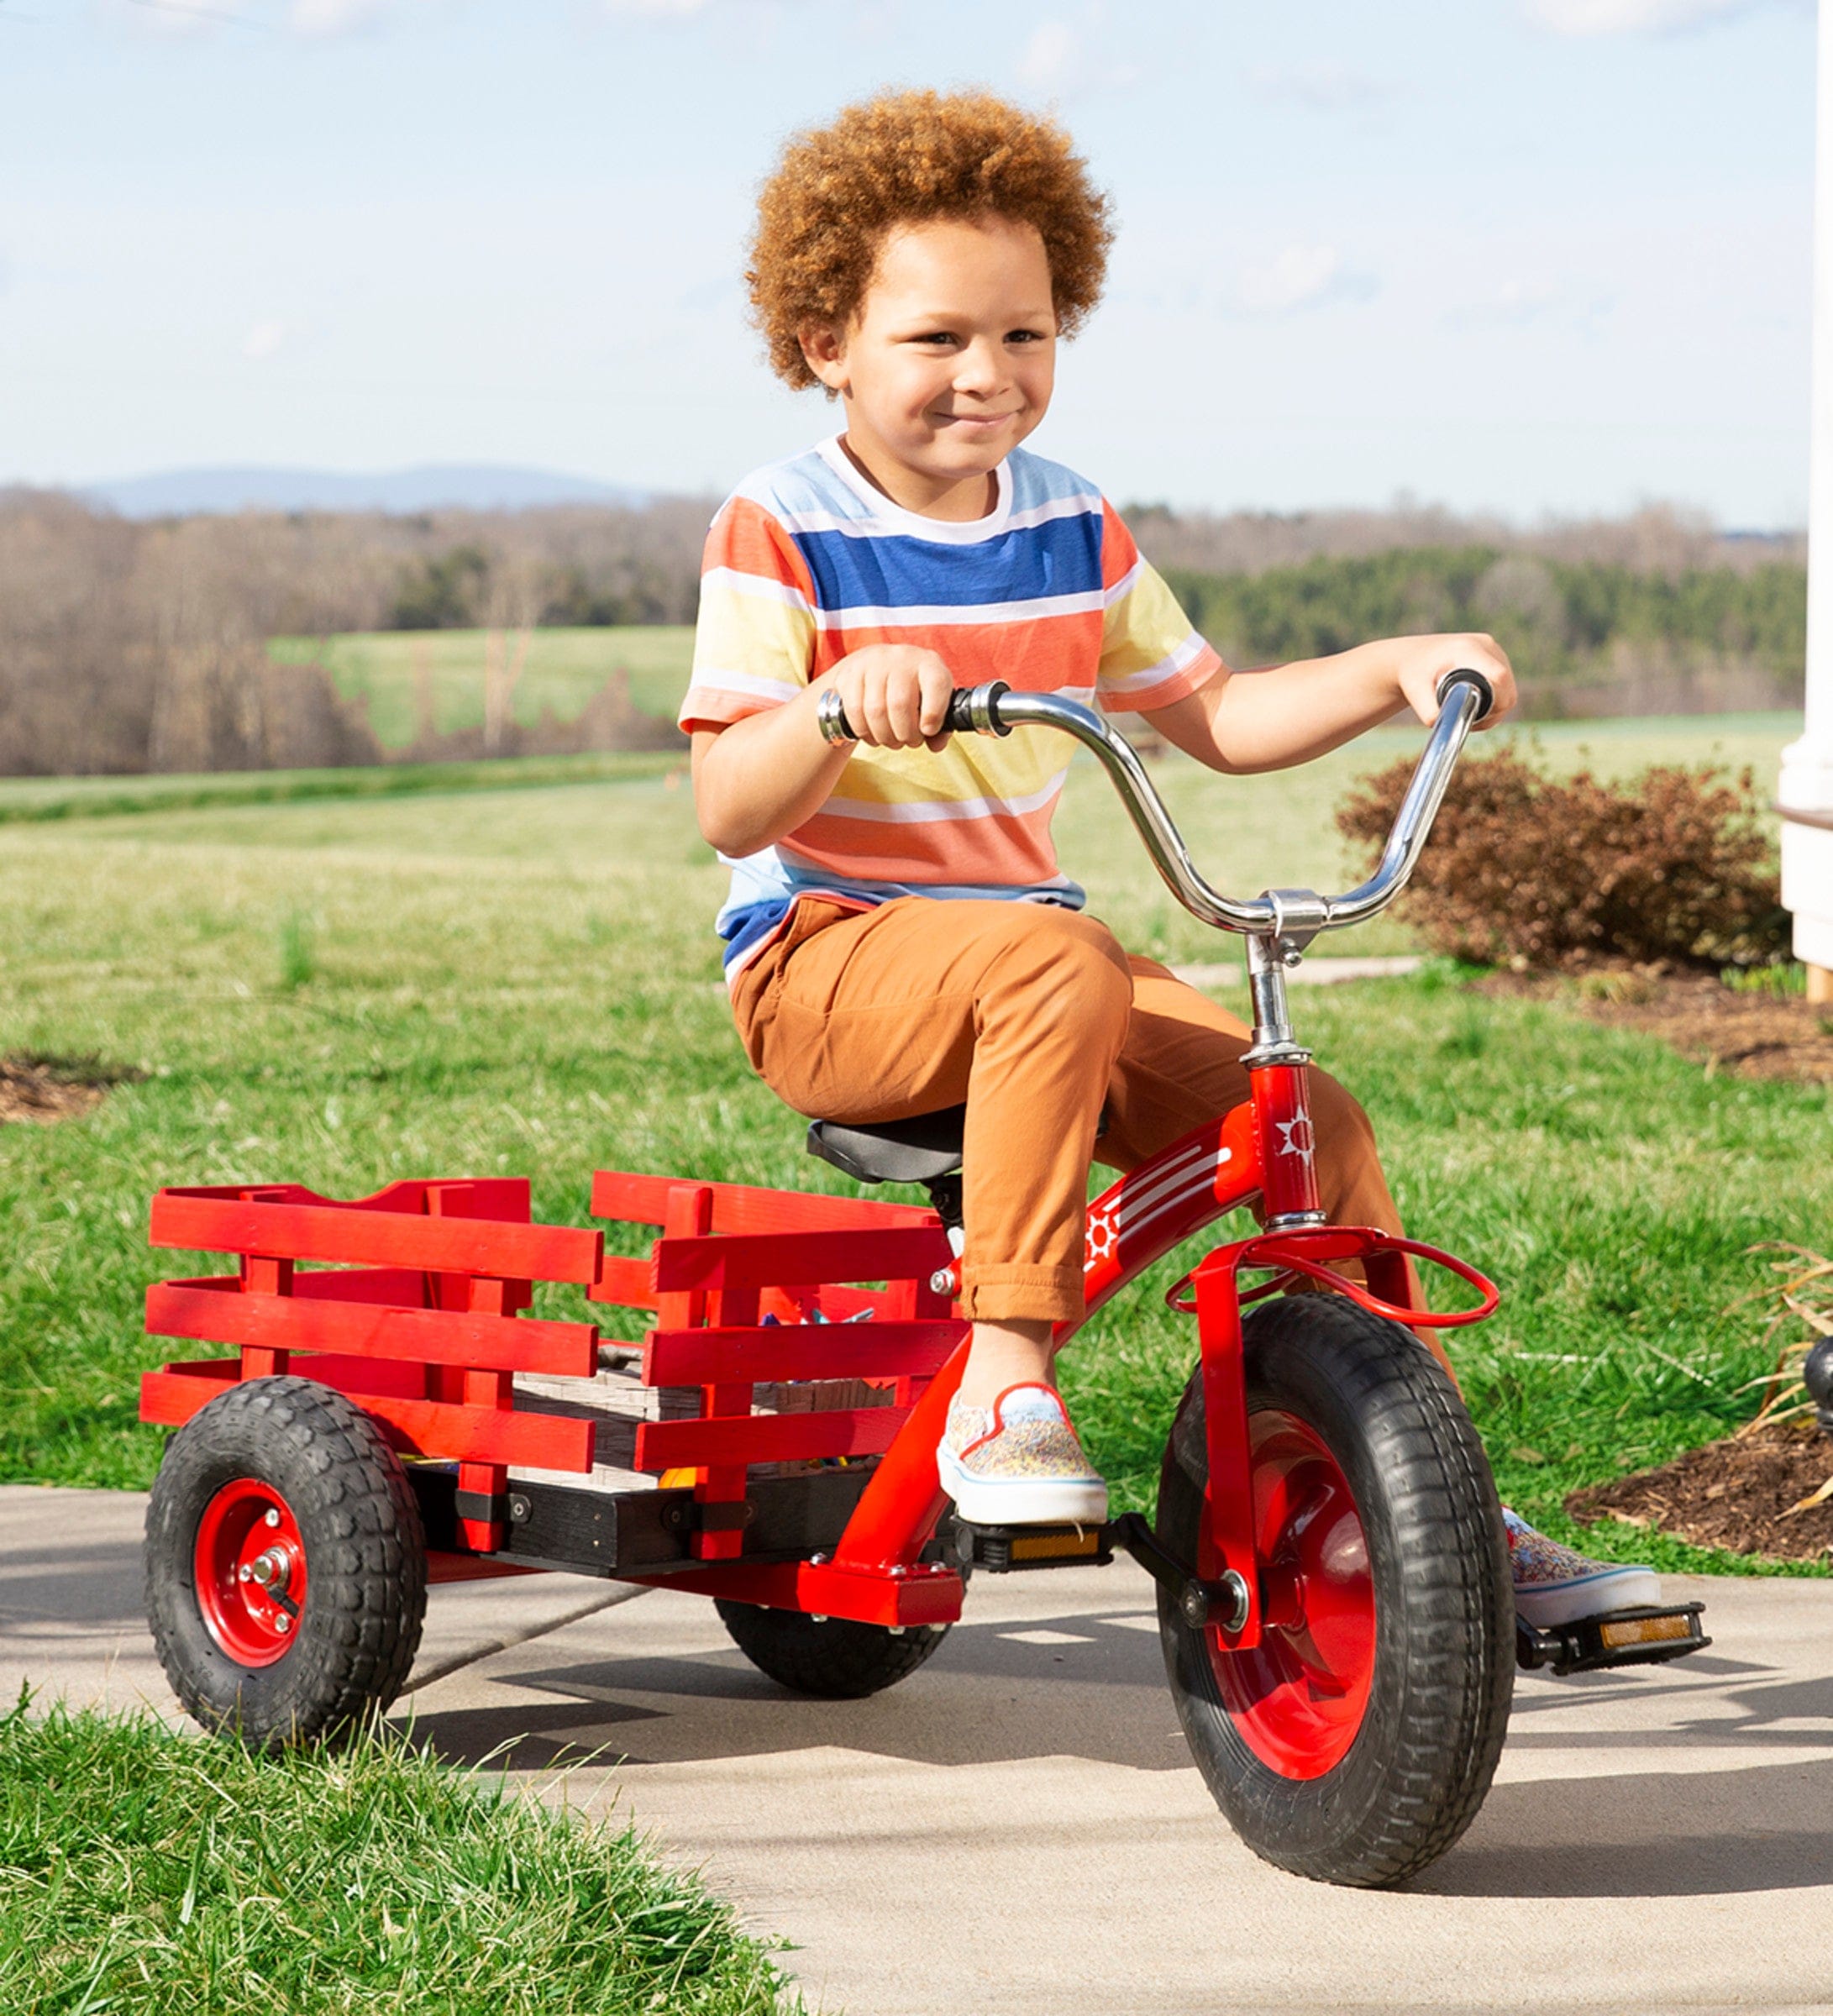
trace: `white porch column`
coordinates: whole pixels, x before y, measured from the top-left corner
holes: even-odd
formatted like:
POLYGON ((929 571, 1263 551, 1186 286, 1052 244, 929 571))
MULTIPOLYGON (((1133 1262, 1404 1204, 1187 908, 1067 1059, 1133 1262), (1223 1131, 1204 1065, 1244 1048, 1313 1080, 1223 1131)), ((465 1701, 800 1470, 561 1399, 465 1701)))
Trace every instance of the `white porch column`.
POLYGON ((1809 499, 1809 597, 1805 732, 1783 754, 1778 799, 1785 811, 1782 837, 1783 899, 1794 915, 1795 956, 1808 964, 1809 997, 1833 1002, 1833 0, 1820 0, 1817 63, 1817 126, 1809 499))

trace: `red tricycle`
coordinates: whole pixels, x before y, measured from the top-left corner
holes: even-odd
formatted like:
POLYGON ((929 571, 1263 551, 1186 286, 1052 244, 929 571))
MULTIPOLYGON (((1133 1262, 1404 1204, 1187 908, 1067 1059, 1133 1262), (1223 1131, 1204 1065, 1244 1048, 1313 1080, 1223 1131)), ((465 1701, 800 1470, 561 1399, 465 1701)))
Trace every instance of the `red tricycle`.
POLYGON ((1323 1221, 1314 1175, 1306 1053, 1291 1031, 1284 975, 1316 936, 1379 912, 1408 879, 1468 732, 1490 701, 1479 675, 1454 673, 1377 873, 1343 896, 1283 890, 1232 901, 1203 881, 1132 748, 1081 706, 993 684, 957 694, 950 722, 959 732, 1051 728, 1075 737, 1110 773, 1163 879, 1198 918, 1245 937, 1254 1016, 1249 1099, 1118 1180, 1088 1209, 1085 1284, 1090 1312, 1208 1223, 1252 1203, 1261 1229, 1211 1252, 1170 1293, 1195 1318, 1197 1366, 1167 1436, 1156 1515, 1084 1526, 976 1526, 952 1515, 935 1457, 970 1327, 958 1313, 962 1110, 879 1127, 812 1124, 809 1147, 859 1182, 924 1184, 933 1208, 652 1175, 597 1173, 591 1214, 654 1230, 646 1257, 607 1253, 602 1231, 533 1223, 526 1180, 407 1181, 346 1203, 291 1184, 161 1190, 152 1205, 153 1243, 235 1255, 235 1273, 150 1288, 148 1331, 230 1347, 236 1355, 167 1365, 143 1379, 141 1418, 175 1428, 147 1515, 147 1599, 157 1649, 180 1700, 202 1723, 270 1746, 345 1732, 395 1699, 414 1659, 429 1582, 556 1569, 706 1593, 746 1656, 783 1686, 828 1698, 872 1694, 915 1672, 959 1618, 968 1576, 1134 1558, 1155 1581, 1167 1676, 1196 1764, 1242 1839, 1283 1867, 1345 1884, 1391 1884, 1423 1868, 1458 1839, 1484 1798, 1506 1729, 1515 1660, 1561 1668, 1671 1657, 1701 1644, 1695 1604, 1542 1631, 1516 1628, 1503 1522, 1481 1444, 1449 1378, 1417 1339, 1407 1257, 1449 1270, 1476 1299, 1430 1322, 1452 1328, 1491 1314, 1498 1291, 1471 1266, 1414 1241, 1323 1221), (527 1315, 538 1281, 651 1315, 640 1347, 602 1341, 596 1325, 527 1315))

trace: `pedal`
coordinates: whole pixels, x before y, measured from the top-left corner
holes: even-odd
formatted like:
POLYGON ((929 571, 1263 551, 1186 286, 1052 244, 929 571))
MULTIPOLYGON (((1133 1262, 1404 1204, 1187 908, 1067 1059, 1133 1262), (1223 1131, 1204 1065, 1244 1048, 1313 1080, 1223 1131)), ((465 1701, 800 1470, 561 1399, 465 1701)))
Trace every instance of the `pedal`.
POLYGON ((1516 1618, 1516 1663, 1526 1671, 1549 1667, 1556 1676, 1604 1668, 1663 1663, 1702 1649, 1713 1642, 1701 1628, 1702 1603, 1626 1609, 1547 1629, 1536 1628, 1516 1618))
POLYGON ((961 1569, 980 1568, 995 1573, 1072 1565, 1108 1565, 1114 1557, 1108 1530, 1105 1525, 1030 1525, 1014 1527, 976 1525, 956 1520, 943 1553, 949 1563, 961 1569))

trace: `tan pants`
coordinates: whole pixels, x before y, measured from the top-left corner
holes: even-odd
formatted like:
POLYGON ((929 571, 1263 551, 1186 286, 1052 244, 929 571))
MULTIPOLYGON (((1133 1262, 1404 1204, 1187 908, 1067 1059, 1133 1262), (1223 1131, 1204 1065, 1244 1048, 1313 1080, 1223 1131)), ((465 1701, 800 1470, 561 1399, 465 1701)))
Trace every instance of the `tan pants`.
MULTIPOLYGON (((964 1313, 990 1320, 1077 1320, 1084 1313, 1082 1259, 1087 1174, 1092 1158, 1125 1172, 1247 1097, 1247 1026, 1153 961, 1127 956, 1106 927, 1080 913, 1022 901, 901 899, 863 914, 804 897, 784 935, 741 973, 733 996, 736 1022, 752 1065, 788 1105, 808 1116, 860 1124, 893 1121, 965 1102, 964 1313), (1095 1131, 1105 1102, 1109 1124, 1098 1142, 1095 1131)), ((1363 1109, 1332 1078, 1313 1071, 1312 1100, 1321 1203, 1332 1221, 1399 1231, 1400 1222, 1363 1109)))

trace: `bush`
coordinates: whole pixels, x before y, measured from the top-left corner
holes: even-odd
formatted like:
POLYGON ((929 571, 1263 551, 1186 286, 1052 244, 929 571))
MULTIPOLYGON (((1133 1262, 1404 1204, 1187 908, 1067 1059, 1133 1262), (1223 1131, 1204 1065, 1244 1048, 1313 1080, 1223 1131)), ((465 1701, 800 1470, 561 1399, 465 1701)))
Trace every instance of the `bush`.
MULTIPOLYGON (((1526 969, 1575 969, 1613 959, 1708 967, 1761 964, 1787 956, 1788 918, 1781 907, 1774 853, 1749 770, 1734 780, 1721 768, 1654 767, 1626 785, 1608 784, 1588 772, 1554 780, 1507 749, 1465 764, 1455 775, 1407 898, 1410 916, 1434 950, 1465 960, 1526 969)), ((1342 833, 1377 850, 1390 828, 1413 767, 1405 762, 1366 778, 1337 816, 1342 833)))

